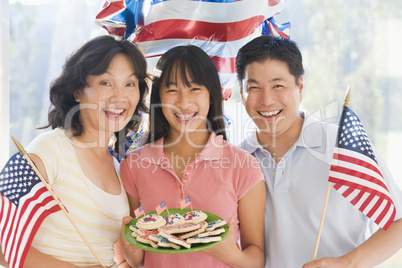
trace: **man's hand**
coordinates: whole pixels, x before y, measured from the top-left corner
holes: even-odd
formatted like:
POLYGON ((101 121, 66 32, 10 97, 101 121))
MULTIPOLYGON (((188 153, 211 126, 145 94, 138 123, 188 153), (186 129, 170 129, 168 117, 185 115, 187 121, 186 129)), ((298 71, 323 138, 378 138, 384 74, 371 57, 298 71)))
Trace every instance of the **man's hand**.
POLYGON ((304 265, 303 268, 345 268, 350 267, 351 263, 345 256, 337 258, 328 257, 312 261, 304 265))

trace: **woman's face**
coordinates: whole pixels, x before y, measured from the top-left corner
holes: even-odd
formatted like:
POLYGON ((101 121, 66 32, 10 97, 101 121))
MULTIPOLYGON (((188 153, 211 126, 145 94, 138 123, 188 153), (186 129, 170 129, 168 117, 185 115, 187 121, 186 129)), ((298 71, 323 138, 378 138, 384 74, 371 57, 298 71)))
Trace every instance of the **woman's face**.
POLYGON ((123 54, 117 54, 110 63, 109 67, 105 73, 96 76, 88 75, 87 80, 87 86, 81 91, 77 91, 75 95, 75 100, 80 103, 80 119, 84 127, 84 134, 89 131, 93 133, 100 132, 105 132, 109 135, 114 132, 117 132, 124 128, 131 119, 134 113, 140 97, 139 85, 139 81, 135 74, 134 68, 129 58, 123 54))
POLYGON ((207 130, 207 117, 210 106, 210 95, 209 91, 205 86, 196 84, 189 79, 190 83, 189 87, 181 80, 180 75, 173 75, 167 87, 163 82, 159 92, 163 114, 170 125, 168 133, 180 136, 186 133, 205 133, 207 130))

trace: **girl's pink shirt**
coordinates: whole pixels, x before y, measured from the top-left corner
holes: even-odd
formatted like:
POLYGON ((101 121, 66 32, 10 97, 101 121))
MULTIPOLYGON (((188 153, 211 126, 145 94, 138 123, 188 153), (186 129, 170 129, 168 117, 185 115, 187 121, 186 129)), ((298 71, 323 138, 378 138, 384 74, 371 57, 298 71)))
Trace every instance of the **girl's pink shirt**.
MULTIPOLYGON (((213 213, 227 221, 232 217, 236 225, 235 235, 239 238, 238 201, 253 187, 264 178, 258 161, 247 152, 226 142, 221 135, 218 136, 212 131, 208 142, 201 152, 192 163, 189 163, 180 181, 163 149, 163 138, 153 143, 148 144, 132 152, 121 162, 120 173, 126 192, 141 203, 146 213, 153 211, 164 200, 168 208, 180 208, 179 202, 190 195, 193 210, 201 210, 213 213)), ((199 252, 179 254, 167 254, 155 253, 146 251, 144 263, 146 267, 230 267, 223 262, 199 252)))

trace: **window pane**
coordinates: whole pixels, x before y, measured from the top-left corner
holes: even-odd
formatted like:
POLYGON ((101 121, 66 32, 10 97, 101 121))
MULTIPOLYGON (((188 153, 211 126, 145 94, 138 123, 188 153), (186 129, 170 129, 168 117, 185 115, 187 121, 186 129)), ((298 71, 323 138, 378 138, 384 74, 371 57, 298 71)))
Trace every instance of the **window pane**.
MULTIPOLYGON (((10 15, 10 135, 14 137, 24 146, 28 145, 30 141, 42 131, 36 128, 47 125, 47 113, 50 105, 48 92, 51 81, 59 75, 63 64, 67 56, 102 29, 93 22, 102 2, 93 0, 71 0, 43 1, 26 0, 14 2, 9 5, 10 15)), ((17 150, 14 144, 10 140, 10 154, 14 154, 17 150)))

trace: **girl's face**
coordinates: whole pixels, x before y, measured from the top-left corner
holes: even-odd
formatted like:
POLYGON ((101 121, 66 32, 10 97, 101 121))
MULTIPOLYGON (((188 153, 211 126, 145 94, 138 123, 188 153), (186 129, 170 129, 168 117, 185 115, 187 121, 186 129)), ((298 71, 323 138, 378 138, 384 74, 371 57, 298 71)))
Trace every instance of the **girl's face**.
POLYGON ((75 100, 80 103, 80 118, 84 126, 84 132, 88 131, 93 132, 105 132, 110 133, 117 132, 124 128, 131 119, 134 113, 140 97, 139 85, 139 81, 135 73, 132 63, 126 55, 122 54, 117 54, 111 62, 107 71, 99 76, 88 75, 87 80, 87 86, 81 91, 77 91, 75 95, 75 100))
POLYGON ((189 78, 190 85, 189 87, 183 82, 179 75, 172 75, 168 86, 163 82, 159 92, 160 95, 162 112, 169 124, 169 135, 179 136, 184 134, 197 133, 201 133, 205 134, 207 130, 207 117, 210 105, 210 95, 209 91, 205 86, 196 84, 189 78))

